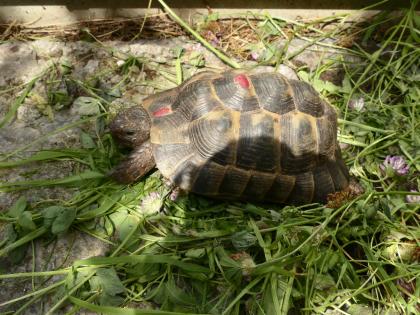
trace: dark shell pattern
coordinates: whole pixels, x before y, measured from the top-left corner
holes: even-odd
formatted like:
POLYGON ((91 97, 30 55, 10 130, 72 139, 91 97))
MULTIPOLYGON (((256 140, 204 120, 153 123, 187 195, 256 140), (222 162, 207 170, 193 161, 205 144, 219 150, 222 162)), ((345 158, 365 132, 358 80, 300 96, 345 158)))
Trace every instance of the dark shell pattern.
POLYGON ((179 87, 150 97, 144 105, 152 118, 151 140, 157 165, 162 174, 182 189, 204 195, 226 199, 244 199, 297 204, 325 201, 329 193, 347 188, 349 176, 336 141, 337 123, 336 111, 308 84, 300 81, 289 80, 277 73, 252 73, 236 71, 222 73, 203 72, 194 76, 179 87))

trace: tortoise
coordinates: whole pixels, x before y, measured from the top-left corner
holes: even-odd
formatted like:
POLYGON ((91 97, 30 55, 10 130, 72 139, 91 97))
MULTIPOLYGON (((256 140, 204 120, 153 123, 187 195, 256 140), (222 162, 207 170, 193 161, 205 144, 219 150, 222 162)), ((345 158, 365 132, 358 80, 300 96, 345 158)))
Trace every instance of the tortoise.
POLYGON ((210 197, 234 200, 248 200, 292 204, 301 204, 326 201, 328 194, 345 189, 349 183, 349 173, 342 159, 336 136, 337 130, 337 114, 331 105, 320 97, 311 85, 301 81, 288 79, 279 73, 271 72, 263 73, 233 70, 220 73, 207 71, 196 74, 179 86, 146 98, 141 105, 131 107, 117 115, 110 125, 111 134, 118 142, 133 149, 132 153, 113 171, 113 177, 121 183, 130 183, 136 181, 156 166, 165 178, 183 190, 210 197))

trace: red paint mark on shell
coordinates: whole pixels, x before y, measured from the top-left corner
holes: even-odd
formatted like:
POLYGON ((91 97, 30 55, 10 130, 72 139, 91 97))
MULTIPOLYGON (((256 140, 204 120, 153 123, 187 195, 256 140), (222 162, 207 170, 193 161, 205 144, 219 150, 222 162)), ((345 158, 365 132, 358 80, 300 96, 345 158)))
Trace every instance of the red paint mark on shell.
POLYGON ((164 116, 172 112, 171 108, 169 107, 165 107, 161 108, 153 112, 152 115, 155 117, 159 117, 164 116))
POLYGON ((240 75, 235 76, 234 81, 239 84, 242 88, 247 89, 251 88, 250 87, 250 83, 246 75, 242 74, 238 74, 240 75))

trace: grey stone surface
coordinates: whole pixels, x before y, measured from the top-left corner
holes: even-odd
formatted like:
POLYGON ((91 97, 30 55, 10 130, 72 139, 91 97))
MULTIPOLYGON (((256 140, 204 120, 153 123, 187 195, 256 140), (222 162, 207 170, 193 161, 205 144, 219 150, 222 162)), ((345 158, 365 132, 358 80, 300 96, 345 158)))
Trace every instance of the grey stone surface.
POLYGON ((9 41, 0 45, 0 87, 5 87, 10 84, 13 84, 15 80, 26 82, 43 71, 45 67, 45 60, 44 62, 37 60, 37 56, 36 53, 28 43, 9 41))
POLYGON ((34 50, 37 55, 42 58, 48 59, 61 57, 63 54, 63 48, 64 46, 62 42, 55 41, 53 40, 44 39, 40 39, 30 43, 31 46, 34 50))

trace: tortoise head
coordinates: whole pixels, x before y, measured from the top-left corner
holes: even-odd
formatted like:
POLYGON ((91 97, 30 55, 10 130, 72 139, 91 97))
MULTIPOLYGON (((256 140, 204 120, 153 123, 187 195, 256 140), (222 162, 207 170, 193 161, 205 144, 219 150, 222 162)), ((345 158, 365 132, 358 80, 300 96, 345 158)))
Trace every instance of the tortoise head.
POLYGON ((132 148, 136 147, 140 145, 149 139, 150 135, 151 121, 149 116, 146 110, 141 106, 133 106, 123 111, 116 116, 109 126, 111 133, 114 139, 119 143, 125 146, 132 148))

